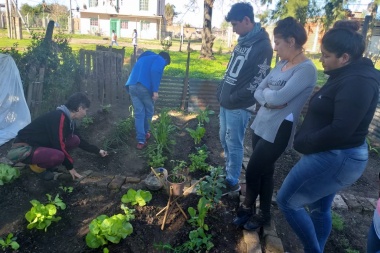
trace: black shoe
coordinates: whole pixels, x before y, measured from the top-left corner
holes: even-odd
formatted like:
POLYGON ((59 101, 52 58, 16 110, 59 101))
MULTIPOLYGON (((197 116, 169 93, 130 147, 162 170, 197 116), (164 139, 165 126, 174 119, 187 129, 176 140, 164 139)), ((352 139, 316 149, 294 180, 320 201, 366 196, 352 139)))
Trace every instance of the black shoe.
POLYGON ((252 208, 246 207, 245 208, 242 204, 238 209, 237 214, 238 215, 234 218, 232 223, 237 226, 243 226, 249 219, 253 214, 252 208))
POLYGON ((233 192, 237 192, 240 191, 241 187, 239 183, 238 183, 233 186, 232 186, 228 183, 226 181, 224 182, 226 186, 225 188, 222 188, 222 196, 224 196, 228 194, 233 192))
POLYGON ((247 231, 255 230, 264 226, 269 225, 270 225, 270 216, 264 216, 261 214, 255 214, 257 215, 253 215, 244 225, 244 229, 249 230, 247 231))

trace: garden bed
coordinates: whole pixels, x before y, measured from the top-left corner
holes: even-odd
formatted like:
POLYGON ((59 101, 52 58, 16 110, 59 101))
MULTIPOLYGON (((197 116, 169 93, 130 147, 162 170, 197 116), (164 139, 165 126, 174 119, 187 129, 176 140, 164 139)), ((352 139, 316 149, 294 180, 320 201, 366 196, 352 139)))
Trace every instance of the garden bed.
MULTIPOLYGON (((86 244, 85 239, 91 221, 101 214, 112 215, 123 213, 121 207, 121 198, 129 188, 145 189, 142 181, 136 184, 125 184, 120 191, 113 191, 95 184, 73 182, 67 174, 55 181, 44 181, 26 167, 21 172, 21 177, 9 184, 0 187, 0 237, 4 237, 9 233, 14 233, 21 248, 18 252, 75 252, 101 252, 101 249, 90 249, 86 244), (28 230, 24 215, 31 207, 30 201, 34 199, 45 202, 47 193, 54 196, 58 193, 68 207, 58 212, 62 219, 48 227, 47 232, 40 230, 28 230), (74 186, 73 193, 64 192, 60 187, 74 186)), ((144 207, 135 206, 135 219, 131 221, 134 232, 118 244, 108 243, 109 252, 164 252, 157 249, 157 245, 167 244, 178 246, 189 240, 189 232, 194 229, 185 219, 178 208, 173 209, 168 216, 163 231, 161 227, 164 214, 156 214, 167 205, 168 195, 164 190, 152 191, 152 200, 144 207)), ((109 157, 101 158, 80 150, 73 152, 75 167, 79 173, 89 170, 103 178, 116 176, 133 177, 142 180, 151 172, 145 152, 137 150, 133 132, 131 132, 126 145, 123 149, 110 149, 109 157)), ((231 252, 246 253, 246 248, 242 238, 242 230, 231 225, 238 199, 223 197, 220 203, 208 213, 205 222, 209 226, 214 246, 210 252, 231 252)), ((336 212, 341 215, 345 227, 341 232, 334 229, 327 243, 325 252, 365 252, 367 231, 371 220, 371 214, 363 214, 348 210, 336 212)), ((174 136, 176 141, 170 160, 188 160, 188 154, 195 152, 195 145, 186 128, 196 128, 197 122, 194 115, 185 115, 176 112, 172 114, 173 122, 178 128, 174 136)), ((84 131, 85 137, 100 146, 107 141, 109 134, 120 119, 116 114, 102 112, 95 115, 93 124, 84 131)), ((212 115, 206 126, 206 133, 200 144, 208 147, 209 155, 207 161, 212 166, 223 166, 224 162, 222 151, 218 136, 219 126, 217 115, 212 115)), ((377 194, 377 176, 380 158, 372 153, 366 173, 355 185, 346 190, 359 196, 376 198, 377 194)), ((296 253, 302 252, 302 246, 274 204, 273 207, 273 217, 278 235, 283 243, 285 251, 296 253)), ((295 151, 288 151, 278 161, 275 174, 275 192, 279 188, 287 173, 300 157, 295 151)), ((188 207, 196 208, 199 198, 196 194, 178 199, 178 202, 187 214, 188 207)), ((10 146, 10 142, 0 147, 0 157, 4 156, 10 146)), ((198 179, 206 174, 200 172, 190 173, 190 179, 198 179)), ((247 131, 246 146, 250 150, 250 131, 247 131)), ((153 144, 153 137, 148 143, 153 144)))

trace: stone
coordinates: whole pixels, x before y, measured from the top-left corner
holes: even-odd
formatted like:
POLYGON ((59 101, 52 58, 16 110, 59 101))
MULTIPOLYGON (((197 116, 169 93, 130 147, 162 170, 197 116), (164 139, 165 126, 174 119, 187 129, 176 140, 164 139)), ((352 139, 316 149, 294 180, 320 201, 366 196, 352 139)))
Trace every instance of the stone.
POLYGON ((334 197, 332 205, 332 209, 341 209, 348 210, 348 207, 346 203, 343 199, 341 195, 337 194, 334 197))
POLYGON ((367 198, 367 199, 371 204, 375 209, 377 207, 377 203, 378 199, 372 198, 367 198))
POLYGON ((264 242, 265 252, 268 253, 283 253, 284 251, 283 245, 279 237, 268 235, 264 237, 264 242))
POLYGON ((258 234, 256 231, 251 231, 243 230, 244 243, 245 242, 247 246, 247 253, 262 253, 259 235, 258 234))
POLYGON ((366 198, 358 196, 356 196, 357 199, 362 206, 362 212, 369 214, 373 213, 374 209, 372 205, 366 198))
POLYGON ((126 177, 126 178, 125 182, 128 183, 138 183, 142 180, 140 178, 134 177, 126 177))
POLYGON ((115 177, 111 176, 102 176, 104 177, 100 178, 100 180, 96 182, 96 185, 100 187, 107 188, 109 184, 113 179, 115 177))
POLYGON ((116 176, 115 176, 109 184, 108 187, 109 189, 116 190, 120 189, 123 184, 125 183, 126 177, 118 175, 116 176))
POLYGON ((346 193, 343 193, 341 196, 345 201, 348 206, 349 209, 354 211, 357 212, 362 212, 363 207, 362 206, 359 201, 358 201, 354 195, 346 193))

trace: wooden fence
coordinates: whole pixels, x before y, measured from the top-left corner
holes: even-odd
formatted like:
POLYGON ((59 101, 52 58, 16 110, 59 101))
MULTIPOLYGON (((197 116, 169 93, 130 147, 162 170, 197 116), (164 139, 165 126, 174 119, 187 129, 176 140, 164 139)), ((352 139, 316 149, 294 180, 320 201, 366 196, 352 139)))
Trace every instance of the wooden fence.
POLYGON ((85 50, 80 50, 80 61, 82 81, 80 85, 80 90, 86 93, 89 97, 92 104, 91 106, 92 110, 96 110, 105 106, 111 105, 112 106, 122 106, 128 104, 129 99, 125 90, 125 85, 128 74, 123 68, 124 51, 123 53, 114 52, 109 50, 99 50, 95 51, 85 50))

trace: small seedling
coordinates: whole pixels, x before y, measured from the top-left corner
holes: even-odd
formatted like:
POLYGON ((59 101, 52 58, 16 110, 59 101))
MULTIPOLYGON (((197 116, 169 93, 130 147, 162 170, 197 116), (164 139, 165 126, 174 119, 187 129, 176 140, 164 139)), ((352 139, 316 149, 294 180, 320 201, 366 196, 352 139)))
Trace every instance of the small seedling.
POLYGON ((5 252, 7 248, 13 248, 11 249, 15 250, 19 249, 20 245, 17 242, 17 237, 13 237, 13 234, 11 233, 9 233, 6 238, 5 240, 0 237, 0 245, 5 252))
POLYGON ((70 186, 68 187, 60 185, 62 186, 58 187, 66 193, 72 193, 73 191, 73 187, 70 186))

